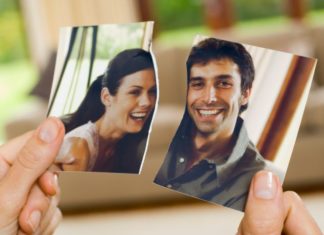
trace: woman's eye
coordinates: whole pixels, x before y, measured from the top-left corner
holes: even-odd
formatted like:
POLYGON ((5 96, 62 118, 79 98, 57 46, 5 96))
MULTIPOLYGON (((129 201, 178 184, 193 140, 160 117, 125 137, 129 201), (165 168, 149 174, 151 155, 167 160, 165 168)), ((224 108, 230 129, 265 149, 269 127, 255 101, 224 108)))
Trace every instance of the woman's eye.
POLYGON ((139 90, 133 90, 129 92, 132 96, 133 95, 137 96, 141 94, 141 91, 139 90))
POLYGON ((157 92, 156 89, 151 89, 153 90, 149 90, 149 95, 154 96, 156 96, 157 92))

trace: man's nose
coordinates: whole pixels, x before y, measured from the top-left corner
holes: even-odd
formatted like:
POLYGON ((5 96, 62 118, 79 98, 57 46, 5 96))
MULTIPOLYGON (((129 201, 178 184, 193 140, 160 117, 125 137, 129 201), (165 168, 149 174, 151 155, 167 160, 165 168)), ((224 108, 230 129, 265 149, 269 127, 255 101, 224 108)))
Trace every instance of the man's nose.
POLYGON ((216 91, 215 87, 211 86, 212 87, 208 87, 205 92, 205 100, 208 104, 216 101, 216 91))

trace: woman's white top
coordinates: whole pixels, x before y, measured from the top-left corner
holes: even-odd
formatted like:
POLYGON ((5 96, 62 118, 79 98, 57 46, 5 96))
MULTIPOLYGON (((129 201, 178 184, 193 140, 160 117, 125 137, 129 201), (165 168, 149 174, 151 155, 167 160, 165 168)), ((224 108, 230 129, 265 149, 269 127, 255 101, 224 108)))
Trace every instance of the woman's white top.
POLYGON ((65 135, 63 143, 61 148, 56 158, 56 163, 62 163, 66 162, 66 158, 72 146, 72 142, 71 139, 74 138, 81 138, 85 140, 86 140, 90 154, 90 156, 88 164, 87 171, 91 171, 93 168, 95 164, 98 155, 99 143, 99 137, 95 124, 90 121, 89 122, 74 129, 69 132, 65 135))

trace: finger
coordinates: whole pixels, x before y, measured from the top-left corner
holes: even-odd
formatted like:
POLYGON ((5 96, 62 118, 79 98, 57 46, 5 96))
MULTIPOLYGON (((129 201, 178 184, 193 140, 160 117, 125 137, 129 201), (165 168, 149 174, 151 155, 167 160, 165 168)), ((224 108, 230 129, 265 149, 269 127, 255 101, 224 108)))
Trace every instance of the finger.
POLYGON ((41 175, 38 181, 39 186, 46 195, 53 196, 56 194, 59 189, 58 180, 58 174, 50 171, 46 171, 43 175, 41 175))
MULTIPOLYGON (((51 227, 52 227, 52 220, 56 218, 55 217, 57 213, 58 208, 57 208, 59 201, 59 200, 58 196, 53 196, 51 200, 51 204, 49 208, 43 218, 41 224, 39 228, 36 232, 36 234, 46 234, 46 232, 44 231, 50 230, 52 230, 48 228, 51 227)), ((58 220, 57 222, 59 222, 58 220)), ((55 222, 54 224, 56 224, 55 222)))
POLYGON ((305 207, 301 199, 296 193, 288 191, 284 193, 284 200, 286 209, 286 213, 287 217, 284 228, 285 234, 290 235, 321 235, 322 233, 319 228, 315 221, 309 213, 305 207))
POLYGON ((22 231, 28 234, 34 233, 40 226, 42 220, 44 216, 47 212, 50 206, 51 201, 51 197, 45 195, 42 191, 38 186, 39 185, 34 185, 29 195, 26 203, 21 212, 19 216, 19 224, 22 231))
POLYGON ((0 182, 2 178, 3 179, 7 173, 10 167, 10 166, 0 154, 0 182))
POLYGON ((18 235, 28 235, 26 233, 20 230, 19 230, 17 234, 18 235))
POLYGON ((50 221, 50 222, 43 232, 39 234, 49 235, 52 235, 62 219, 63 216, 62 215, 61 210, 60 212, 59 208, 56 208, 54 215, 53 215, 51 220, 50 221))
POLYGON ((238 234, 251 234, 255 235, 274 234, 281 234, 283 226, 284 220, 284 213, 285 211, 283 199, 282 188, 279 179, 270 172, 264 171, 259 171, 254 177, 251 183, 249 194, 247 202, 245 209, 245 214, 241 222, 239 229, 238 234))
POLYGON ((51 172, 56 172, 54 173, 58 174, 58 172, 62 171, 62 169, 61 164, 52 164, 49 169, 51 172))
POLYGON ((14 218, 23 206, 29 192, 32 186, 38 177, 44 173, 54 160, 62 141, 64 134, 64 126, 57 118, 48 118, 34 133, 30 139, 26 143, 19 153, 17 158, 12 165, 6 175, 2 180, 0 186, 0 208, 2 213, 0 215, 0 221, 6 221, 14 218))
POLYGON ((13 163, 21 149, 32 136, 34 133, 34 131, 30 131, 20 136, 15 138, 4 144, 0 146, 0 154, 10 165, 13 164, 13 163))

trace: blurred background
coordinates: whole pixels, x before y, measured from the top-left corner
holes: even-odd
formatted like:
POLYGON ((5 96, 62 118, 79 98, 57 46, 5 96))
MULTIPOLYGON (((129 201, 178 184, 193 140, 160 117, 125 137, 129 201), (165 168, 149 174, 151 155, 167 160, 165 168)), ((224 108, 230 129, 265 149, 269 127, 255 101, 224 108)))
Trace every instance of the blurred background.
POLYGON ((161 164, 171 140, 181 119, 185 96, 185 63, 194 35, 201 34, 283 51, 305 56, 318 58, 318 62, 314 78, 284 186, 286 190, 295 190, 300 193, 306 204, 321 227, 324 230, 324 109, 324 48, 321 44, 324 40, 324 0, 169 0, 121 0, 117 1, 99 0, 0 0, 0 142, 2 143, 28 130, 35 128, 39 122, 45 118, 55 63, 59 28, 63 26, 137 22, 149 20, 155 21, 153 49, 157 61, 160 84, 160 101, 142 174, 138 176, 118 175, 119 174, 67 173, 60 174, 60 184, 62 188, 62 198, 61 207, 66 217, 56 234, 89 234, 94 231, 98 234, 114 233, 119 234, 161 234, 169 231, 190 234, 194 234, 209 229, 217 229, 218 234, 234 234, 242 216, 239 212, 191 199, 153 184, 152 180, 161 164))

